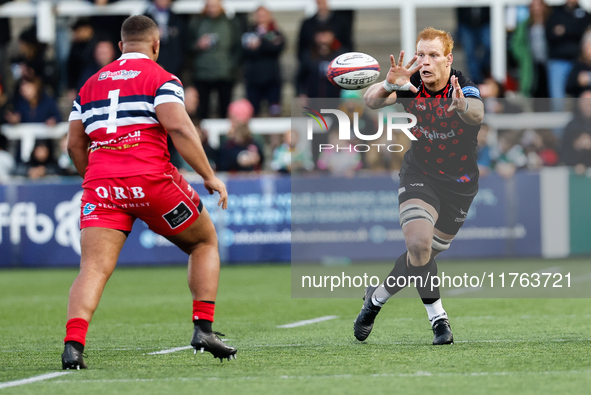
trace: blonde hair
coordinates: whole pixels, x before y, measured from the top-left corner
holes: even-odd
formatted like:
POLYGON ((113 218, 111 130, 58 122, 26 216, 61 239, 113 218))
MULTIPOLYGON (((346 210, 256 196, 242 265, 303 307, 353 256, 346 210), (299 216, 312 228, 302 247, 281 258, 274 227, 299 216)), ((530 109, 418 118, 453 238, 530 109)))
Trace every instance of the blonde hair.
POLYGON ((417 43, 422 40, 428 41, 438 39, 442 42, 445 56, 451 53, 454 45, 453 39, 450 33, 443 30, 439 30, 432 27, 428 27, 423 30, 418 34, 415 46, 419 44, 417 43))

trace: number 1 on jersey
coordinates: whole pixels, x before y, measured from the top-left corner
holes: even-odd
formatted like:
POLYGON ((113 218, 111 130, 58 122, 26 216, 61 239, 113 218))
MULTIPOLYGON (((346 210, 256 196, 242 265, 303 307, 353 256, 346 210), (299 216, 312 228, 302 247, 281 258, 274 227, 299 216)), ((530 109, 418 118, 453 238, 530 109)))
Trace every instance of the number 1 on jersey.
POLYGON ((106 133, 108 134, 117 132, 116 119, 117 121, 117 110, 119 102, 119 97, 120 89, 116 90, 112 90, 108 92, 108 97, 110 101, 108 110, 107 129, 106 133))

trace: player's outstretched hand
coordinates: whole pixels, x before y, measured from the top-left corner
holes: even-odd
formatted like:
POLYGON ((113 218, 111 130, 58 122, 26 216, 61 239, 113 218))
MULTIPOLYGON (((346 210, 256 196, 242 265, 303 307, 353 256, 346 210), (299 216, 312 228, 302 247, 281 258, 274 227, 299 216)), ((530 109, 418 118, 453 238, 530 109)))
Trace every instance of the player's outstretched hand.
MULTIPOLYGON (((415 73, 422 68, 422 65, 418 65, 414 67, 412 67, 418 57, 415 55, 410 62, 406 64, 406 66, 403 65, 404 57, 404 51, 401 51, 399 58, 398 63, 396 63, 394 56, 390 55, 391 66, 385 79, 390 83, 402 86, 410 82, 410 77, 415 73)), ((413 85, 410 89, 413 93, 417 93, 418 89, 413 85)))
POLYGON ((451 79, 451 83, 454 89, 452 100, 452 104, 448 108, 447 112, 455 111, 464 112, 466 108, 467 103, 461 88, 457 77, 452 75, 451 79))
POLYGON ((217 192, 220 194, 220 198, 218 202, 218 206, 222 206, 223 209, 227 209, 228 195, 225 184, 218 178, 214 176, 213 178, 204 181, 204 185, 211 195, 215 192, 217 192))

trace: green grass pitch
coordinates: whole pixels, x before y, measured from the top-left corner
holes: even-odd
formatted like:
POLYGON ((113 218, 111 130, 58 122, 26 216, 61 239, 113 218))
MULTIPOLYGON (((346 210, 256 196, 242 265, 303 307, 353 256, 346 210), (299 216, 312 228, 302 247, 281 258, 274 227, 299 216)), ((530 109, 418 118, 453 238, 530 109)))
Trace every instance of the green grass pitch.
POLYGON ((392 299, 378 316, 373 332, 365 343, 356 342, 352 332, 352 322, 361 308, 361 299, 291 299, 290 294, 290 267, 285 265, 245 267, 223 267, 214 329, 225 333, 229 343, 239 348, 238 360, 220 363, 208 354, 195 354, 189 349, 162 355, 148 355, 152 352, 188 345, 192 333, 191 304, 184 267, 117 269, 110 281, 89 330, 86 350, 89 369, 42 381, 3 389, 2 383, 59 371, 68 292, 77 270, 0 270, 0 394, 280 394, 412 394, 416 393, 491 394, 589 393, 591 382, 591 299, 476 299, 448 298, 444 300, 456 341, 452 346, 431 347, 432 335, 425 311, 418 299, 392 299), (276 328, 280 325, 335 314, 336 319, 290 329, 276 328))

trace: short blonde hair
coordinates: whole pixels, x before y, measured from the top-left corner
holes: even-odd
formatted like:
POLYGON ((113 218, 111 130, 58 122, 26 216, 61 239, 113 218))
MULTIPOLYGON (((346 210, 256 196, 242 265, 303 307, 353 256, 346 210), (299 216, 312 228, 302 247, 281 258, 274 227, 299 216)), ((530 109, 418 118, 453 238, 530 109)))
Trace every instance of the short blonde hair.
POLYGON ((415 46, 419 44, 417 43, 422 40, 428 41, 436 39, 440 39, 443 45, 444 53, 445 57, 446 56, 451 53, 454 45, 453 39, 450 33, 443 30, 439 30, 432 27, 428 27, 423 30, 418 34, 415 46))

